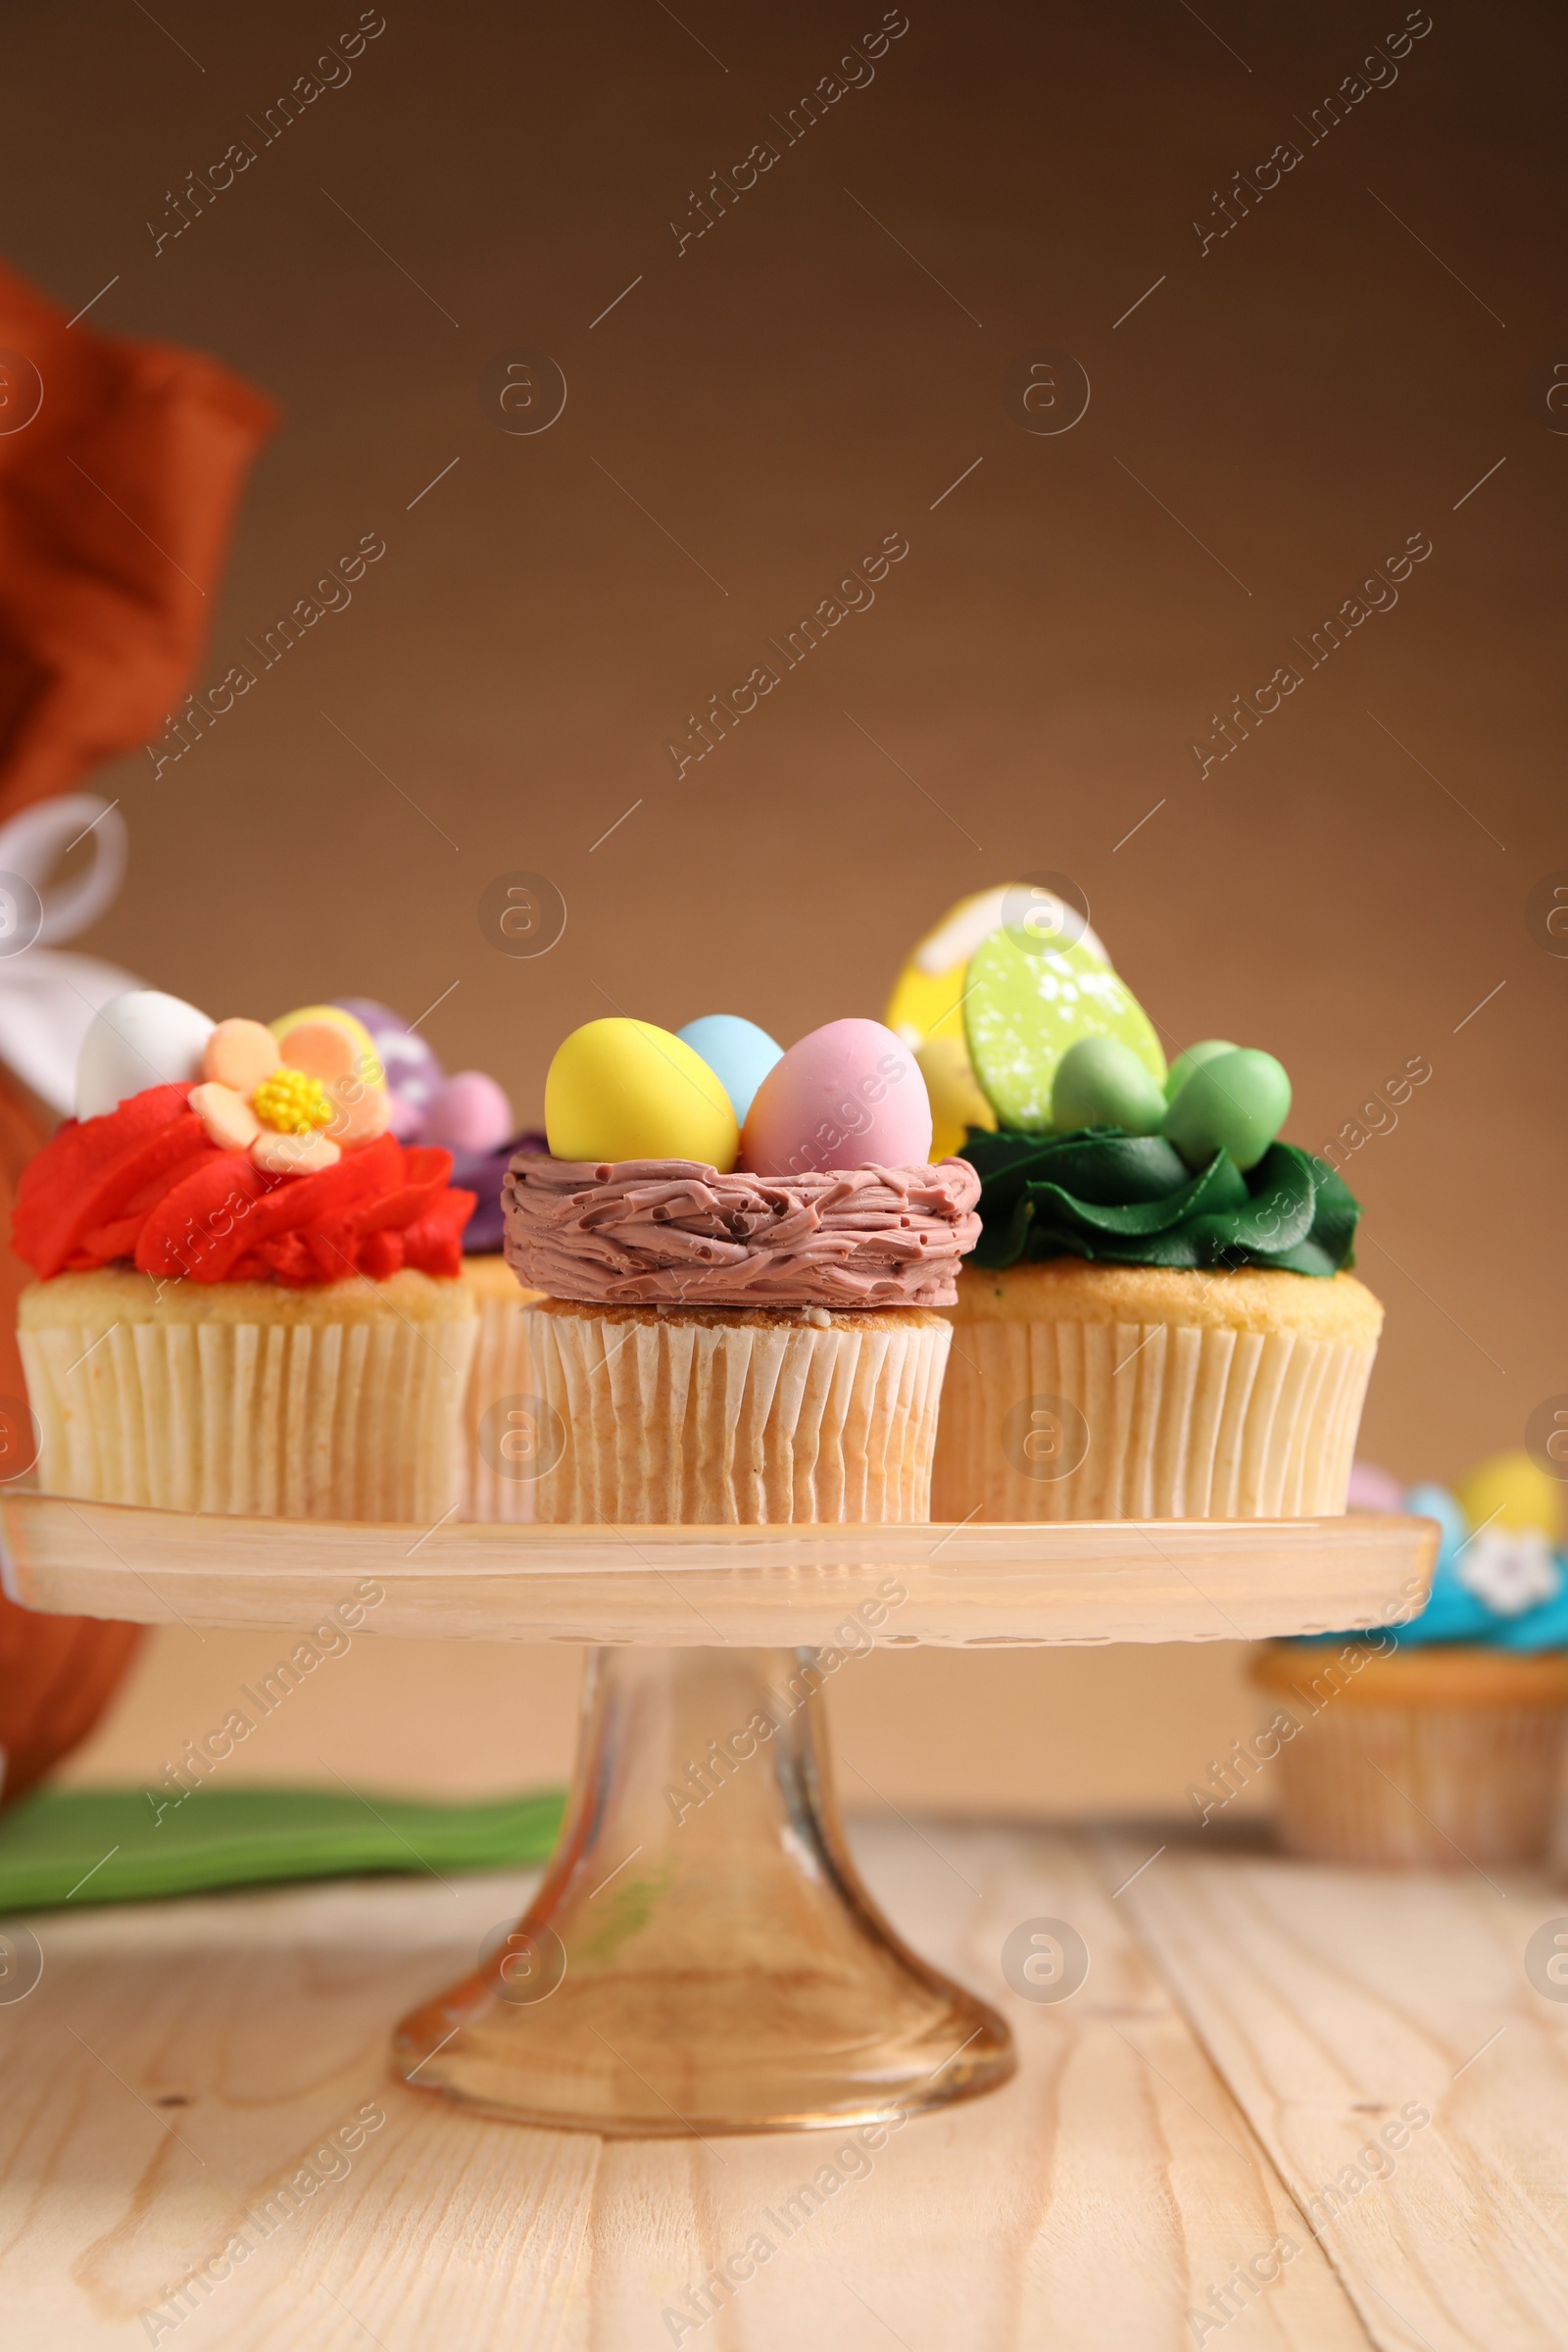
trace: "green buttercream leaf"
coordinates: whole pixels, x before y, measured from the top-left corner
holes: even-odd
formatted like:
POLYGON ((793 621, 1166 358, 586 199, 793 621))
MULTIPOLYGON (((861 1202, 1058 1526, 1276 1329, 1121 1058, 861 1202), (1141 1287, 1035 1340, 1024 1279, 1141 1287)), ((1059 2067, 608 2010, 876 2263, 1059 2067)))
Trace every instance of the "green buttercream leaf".
POLYGON ((988 1271, 1067 1254, 1101 1262, 1184 1268, 1262 1266, 1324 1278, 1354 1262, 1352 1244, 1360 1207, 1332 1167, 1293 1146, 1276 1143, 1245 1176, 1222 1151, 1194 1176, 1165 1139, 1100 1127, 1058 1137, 969 1131, 963 1152, 980 1173, 982 1233, 972 1262, 988 1271))

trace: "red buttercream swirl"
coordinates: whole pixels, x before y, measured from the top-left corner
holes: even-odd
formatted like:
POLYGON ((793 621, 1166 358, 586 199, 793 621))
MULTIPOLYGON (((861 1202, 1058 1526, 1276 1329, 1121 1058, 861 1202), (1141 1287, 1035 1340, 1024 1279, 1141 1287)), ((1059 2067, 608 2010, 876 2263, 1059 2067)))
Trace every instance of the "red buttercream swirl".
POLYGON ((476 1196, 451 1187, 452 1154, 442 1149, 400 1146, 389 1134, 347 1152, 332 1168, 300 1177, 258 1170, 248 1153, 214 1148, 188 1104, 189 1084, 148 1088, 100 1118, 66 1122, 22 1174, 13 1223, 12 1247, 41 1279, 127 1260, 149 1276, 211 1283, 262 1278, 300 1288, 327 1285, 357 1274, 382 1281, 404 1267, 449 1278, 462 1271, 461 1238, 476 1196))

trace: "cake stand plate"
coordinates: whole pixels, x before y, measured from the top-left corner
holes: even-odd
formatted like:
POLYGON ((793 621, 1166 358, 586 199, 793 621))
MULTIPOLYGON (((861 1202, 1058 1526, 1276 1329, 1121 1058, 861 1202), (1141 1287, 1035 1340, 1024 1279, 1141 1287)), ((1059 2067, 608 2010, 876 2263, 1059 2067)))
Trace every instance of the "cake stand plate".
MULTIPOLYGON (((33 1609, 196 1625, 310 1626, 336 1609, 357 1629, 389 1634, 566 1642, 591 1645, 577 1764, 559 1849, 524 1919, 484 1950, 472 1974, 406 2018, 393 2036, 393 2070, 412 2087, 510 2121, 637 2138, 876 2125, 995 2088, 1014 2071, 1011 2037, 993 2009, 910 1953, 871 1904, 847 1854, 831 1781, 820 1690, 845 1652, 873 1646, 1251 1639, 1382 1623, 1422 1605, 1440 1534, 1433 1522, 1385 1516, 1299 1521, 765 1528, 400 1527, 203 1517, 16 1493, 0 1497, 6 1592, 33 1609)), ((1037 1984, 1066 1964, 1045 1922, 1024 1964, 1037 1984)))
POLYGON ((556 1526, 344 1524, 176 1513, 14 1491, 0 1495, 1 1571, 10 1596, 34 1610, 193 1626, 300 1625, 330 1607, 359 1606, 368 1630, 398 1636, 681 1646, 863 1643, 964 1645, 1267 1639, 1385 1623, 1424 1597, 1436 1541, 1434 1523, 1383 1514, 1286 1520, 1017 1523, 896 1526, 556 1526))

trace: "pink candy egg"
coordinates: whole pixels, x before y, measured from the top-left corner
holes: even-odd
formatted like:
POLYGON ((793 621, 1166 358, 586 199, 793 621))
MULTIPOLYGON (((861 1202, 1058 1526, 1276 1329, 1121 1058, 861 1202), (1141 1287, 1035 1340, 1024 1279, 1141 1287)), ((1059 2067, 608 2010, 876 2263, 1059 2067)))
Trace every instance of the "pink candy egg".
POLYGON ((762 1079, 750 1108, 741 1139, 740 1168, 763 1176, 783 1179, 877 1164, 892 1167, 923 1166, 929 1159, 934 1124, 926 1085, 912 1054, 889 1028, 869 1019, 846 1018, 825 1025, 796 1042, 762 1079))
POLYGON ((1375 1464, 1357 1458, 1352 1464, 1349 1476, 1347 1508, 1351 1511, 1400 1512, 1404 1506, 1404 1487, 1393 1475, 1375 1464))
POLYGON ((463 1153, 484 1153, 496 1150, 514 1133, 513 1109, 506 1095, 494 1079, 478 1071, 464 1071, 446 1080, 428 1100, 420 1141, 463 1153))

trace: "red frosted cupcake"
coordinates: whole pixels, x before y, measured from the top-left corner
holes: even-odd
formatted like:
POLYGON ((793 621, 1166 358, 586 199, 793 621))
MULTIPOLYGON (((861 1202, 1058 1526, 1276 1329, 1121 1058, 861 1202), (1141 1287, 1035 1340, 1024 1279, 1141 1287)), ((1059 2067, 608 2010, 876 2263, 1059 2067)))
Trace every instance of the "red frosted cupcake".
POLYGON ((401 1146, 388 1131, 387 1090, 362 1031, 346 1016, 292 1016, 273 1030, 243 1019, 217 1023, 157 992, 134 992, 108 1004, 87 1034, 78 1074, 78 1109, 22 1177, 12 1246, 39 1278, 21 1297, 19 1338, 40 1434, 39 1481, 46 1490, 101 1500, 220 1513, 433 1522, 456 1503, 461 1467, 459 1416, 474 1333, 474 1305, 462 1280, 462 1237, 474 1197, 452 1187, 449 1152, 401 1146))

